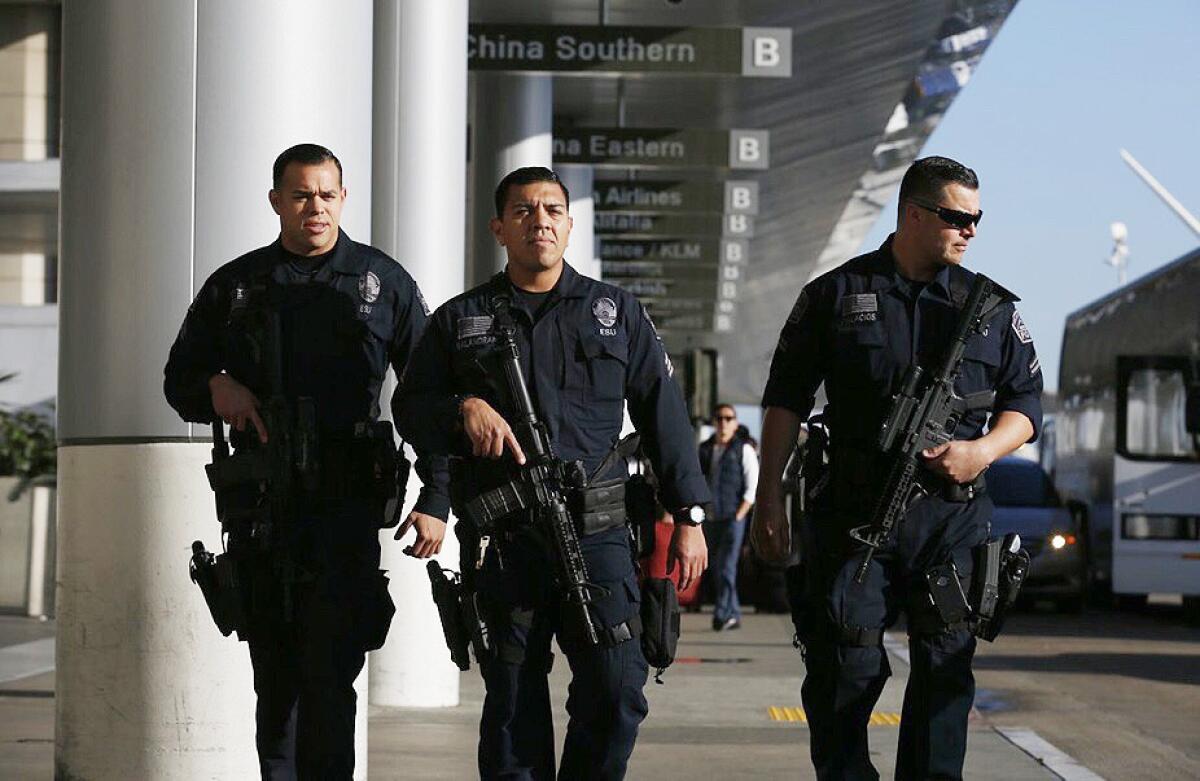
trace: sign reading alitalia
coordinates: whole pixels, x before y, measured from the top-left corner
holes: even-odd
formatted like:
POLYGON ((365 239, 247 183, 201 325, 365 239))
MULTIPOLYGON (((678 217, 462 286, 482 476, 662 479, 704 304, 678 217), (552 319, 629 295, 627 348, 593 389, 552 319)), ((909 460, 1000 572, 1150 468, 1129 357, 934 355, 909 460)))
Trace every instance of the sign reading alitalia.
POLYGON ((599 212, 594 215, 594 231, 596 235, 632 237, 674 237, 683 236, 692 237, 725 236, 736 238, 750 238, 754 232, 753 217, 741 214, 721 215, 695 214, 670 214, 664 215, 599 212))
POLYGON ((553 132, 552 154, 554 162, 616 167, 695 167, 763 170, 769 166, 769 132, 765 130, 729 130, 662 128, 576 128, 556 127, 553 132))
POLYGON ((605 211, 635 213, 722 213, 730 215, 757 215, 759 200, 758 182, 746 180, 717 182, 709 181, 596 181, 594 187, 594 207, 597 212, 605 211))
POLYGON ((711 28, 470 24, 467 44, 469 68, 473 70, 608 73, 651 73, 748 76, 785 78, 791 76, 791 30, 787 28, 711 28))

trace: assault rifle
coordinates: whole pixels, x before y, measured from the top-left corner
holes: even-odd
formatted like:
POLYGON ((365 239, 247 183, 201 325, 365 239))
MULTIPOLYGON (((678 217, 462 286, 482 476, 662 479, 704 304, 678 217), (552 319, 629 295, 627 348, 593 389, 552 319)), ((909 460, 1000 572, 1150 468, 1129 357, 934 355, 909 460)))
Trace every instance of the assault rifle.
POLYGON ((548 431, 535 410, 520 363, 520 351, 515 338, 516 327, 509 310, 510 302, 506 297, 497 296, 492 303, 500 361, 517 418, 513 428, 517 439, 526 455, 526 464, 520 468, 518 480, 532 497, 535 521, 548 534, 556 579, 565 592, 564 599, 591 645, 599 645, 598 621, 595 617, 594 593, 603 589, 590 582, 575 523, 568 508, 567 492, 584 489, 587 478, 581 462, 564 462, 554 454, 548 431))
POLYGON ((293 613, 292 588, 301 578, 292 547, 299 488, 315 489, 319 479, 317 419, 313 398, 301 397, 292 405, 283 393, 280 316, 272 307, 255 308, 249 330, 265 371, 268 393, 259 411, 268 436, 266 444, 259 442, 253 430, 246 432, 248 444, 231 454, 224 435, 224 423, 217 417, 213 422, 213 462, 205 466, 210 485, 214 491, 218 519, 222 525, 222 532, 239 546, 267 556, 283 587, 283 618, 290 621, 293 613))
POLYGON ((994 391, 985 391, 961 397, 954 392, 954 383, 960 372, 966 344, 971 335, 982 331, 988 317, 1004 298, 993 293, 995 284, 982 274, 976 274, 965 304, 938 372, 927 380, 923 368, 915 364, 908 370, 899 393, 893 396, 891 408, 882 425, 878 441, 880 451, 893 460, 890 472, 873 510, 870 523, 850 530, 850 537, 867 547, 855 576, 856 583, 863 583, 875 550, 887 542, 909 505, 922 490, 917 479, 923 450, 950 442, 959 423, 968 412, 992 407, 995 396, 994 391))

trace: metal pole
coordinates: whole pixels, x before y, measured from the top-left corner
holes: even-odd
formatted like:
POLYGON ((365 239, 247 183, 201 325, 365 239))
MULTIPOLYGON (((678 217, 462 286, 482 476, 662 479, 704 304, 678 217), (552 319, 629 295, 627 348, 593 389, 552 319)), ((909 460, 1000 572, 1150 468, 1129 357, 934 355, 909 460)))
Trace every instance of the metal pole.
POLYGON ((1129 166, 1172 211, 1184 221, 1191 231, 1200 237, 1200 221, 1194 216, 1152 175, 1125 149, 1120 149, 1119 153, 1122 158, 1129 166))

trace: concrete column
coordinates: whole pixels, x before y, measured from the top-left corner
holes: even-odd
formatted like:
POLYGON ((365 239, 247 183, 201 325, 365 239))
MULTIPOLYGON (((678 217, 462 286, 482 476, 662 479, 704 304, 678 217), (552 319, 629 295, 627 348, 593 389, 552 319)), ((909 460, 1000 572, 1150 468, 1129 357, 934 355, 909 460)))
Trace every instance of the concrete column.
POLYGON ((474 126, 472 130, 472 217, 469 232, 472 237, 472 251, 468 275, 468 286, 479 284, 504 267, 506 258, 503 248, 498 246, 488 229, 488 222, 495 213, 493 198, 494 189, 504 175, 517 168, 525 166, 552 166, 552 127, 553 109, 551 77, 546 75, 519 75, 480 72, 474 75, 474 126))
POLYGON ((570 204, 569 209, 573 224, 565 259, 578 272, 594 279, 600 279, 601 268, 596 246, 594 230, 594 170, 591 166, 573 165, 562 165, 555 169, 570 193, 570 204))
MULTIPOLYGON (((351 235, 368 238, 370 209, 371 7, 366 3, 333 10, 321 0, 219 1, 180 4, 143 0, 96 0, 63 4, 63 129, 59 402, 59 507, 56 778, 123 779, 255 778, 252 674, 245 645, 219 635, 186 571, 190 541, 199 537, 216 549, 219 531, 202 466, 208 460, 207 427, 193 428, 179 420, 162 397, 162 368, 171 342, 197 289, 218 265, 274 238, 279 226, 266 200, 271 164, 280 150, 303 139, 323 143, 341 156, 351 193, 343 223, 351 235), (330 48, 337 67, 319 59, 330 48)), ((362 751, 355 777, 366 778, 365 744, 362 751)))
MULTIPOLYGON (((374 157, 373 240, 378 247, 397 259, 415 278, 432 308, 463 291, 465 270, 464 205, 466 200, 467 0, 375 0, 374 157)), ((374 704, 392 706, 451 706, 459 703, 459 671, 450 661, 423 562, 404 556, 401 549, 415 536, 395 543, 389 530, 382 533, 383 566, 388 569, 397 610, 386 645, 371 655, 370 701, 374 704)), ((444 566, 457 569, 458 546, 451 530, 439 558, 444 566)), ((414 472, 408 488, 409 510, 421 486, 414 472)))

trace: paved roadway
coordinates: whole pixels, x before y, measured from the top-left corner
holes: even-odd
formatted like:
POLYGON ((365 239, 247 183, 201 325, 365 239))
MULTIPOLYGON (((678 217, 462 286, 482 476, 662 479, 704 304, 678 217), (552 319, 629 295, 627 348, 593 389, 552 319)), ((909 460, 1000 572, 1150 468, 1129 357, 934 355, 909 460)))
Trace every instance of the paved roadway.
POLYGON ((1073 616, 1035 609, 1018 613, 995 644, 982 643, 975 665, 978 688, 977 707, 995 726, 1025 725, 1096 773, 1109 779, 1200 779, 1200 628, 1186 626, 1178 600, 1154 599, 1143 612, 1129 613, 1092 609, 1073 616))
MULTIPOLYGON (((1200 629, 1185 627, 1178 605, 1154 604, 1143 614, 1094 611, 1066 616, 1039 610, 1018 614, 997 644, 983 644, 977 661, 978 713, 972 722, 966 773, 967 779, 1124 778, 1200 779, 1200 629)), ((686 615, 682 662, 667 672, 665 686, 647 685, 651 709, 630 768, 630 779, 743 778, 813 778, 807 759, 808 733, 798 710, 801 663, 787 641, 790 631, 784 616, 749 615, 742 631, 714 634, 707 627, 708 615, 686 615)), ((460 779, 473 777, 475 736, 482 689, 474 670, 462 678, 462 704, 457 708, 432 710, 371 708, 371 779, 428 778, 460 779)), ((4 666, 36 665, 54 625, 0 616, 0 779, 50 779, 53 765, 53 674, 44 672, 15 679, 5 676, 4 666)), ((870 728, 876 763, 885 778, 890 777, 906 666, 899 657, 893 660, 894 675, 877 709, 877 724, 870 728)), ((566 666, 560 657, 554 669, 557 735, 562 736, 566 666)), ((891 647, 902 655, 902 636, 893 636, 891 647)))

